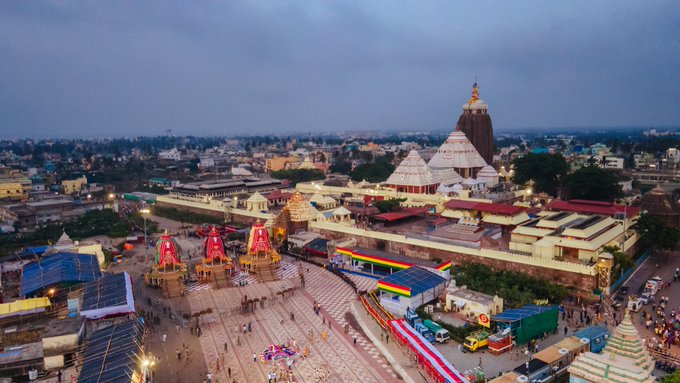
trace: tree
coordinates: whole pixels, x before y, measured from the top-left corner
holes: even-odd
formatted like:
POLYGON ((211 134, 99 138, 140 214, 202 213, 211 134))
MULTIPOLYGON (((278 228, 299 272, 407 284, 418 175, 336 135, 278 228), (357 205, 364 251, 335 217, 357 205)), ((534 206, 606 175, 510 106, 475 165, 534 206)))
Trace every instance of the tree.
POLYGON ((349 175, 352 169, 352 166, 350 162, 342 160, 337 160, 336 163, 331 166, 329 170, 333 173, 337 173, 349 175))
POLYGON ((659 219, 644 212, 636 221, 634 227, 637 233, 641 235, 641 239, 643 244, 652 248, 652 249, 666 251, 673 250, 680 240, 680 230, 667 225, 659 219))
POLYGON ((372 183, 385 181, 394 171, 395 169, 394 165, 386 161, 382 157, 374 163, 361 164, 351 171, 350 176, 352 180, 357 181, 365 180, 372 183))
POLYGON ((381 213, 390 212, 394 211, 399 209, 401 202, 405 202, 406 198, 398 199, 391 198, 391 199, 376 201, 373 202, 373 205, 379 209, 381 213))
POLYGON ((618 183, 620 179, 620 175, 615 171, 601 168, 596 165, 588 165, 577 170, 564 177, 563 185, 566 196, 570 199, 581 199, 610 202, 622 196, 621 186, 618 183))
POLYGON ((604 246, 603 250, 613 255, 614 267, 615 271, 613 272, 612 276, 614 280, 618 278, 627 270, 635 265, 635 263, 631 257, 627 254, 621 251, 618 246, 613 245, 611 246, 604 246))
POLYGON ((561 154, 552 154, 544 153, 538 154, 530 153, 523 157, 513 160, 514 170, 512 181, 519 185, 525 185, 531 181, 533 184, 533 192, 538 193, 543 192, 555 196, 559 188, 560 181, 568 172, 569 166, 564 158, 561 154))
POLYGON ((680 370, 676 370, 673 374, 665 376, 666 377, 661 378, 660 383, 680 383, 680 370))

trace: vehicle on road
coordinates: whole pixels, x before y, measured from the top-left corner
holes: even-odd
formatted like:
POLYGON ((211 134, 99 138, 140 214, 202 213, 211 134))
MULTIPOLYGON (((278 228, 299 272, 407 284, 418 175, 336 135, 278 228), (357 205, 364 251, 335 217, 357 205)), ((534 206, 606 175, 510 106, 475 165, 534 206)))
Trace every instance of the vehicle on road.
POLYGON ((414 327, 415 330, 422 335, 425 339, 431 343, 435 343, 435 338, 433 333, 422 323, 417 323, 414 327))
POLYGON ((508 328, 495 334, 489 337, 489 343, 488 348, 490 352, 497 355, 505 352, 511 349, 513 344, 512 339, 509 328, 508 328))
POLYGON ((408 310, 404 316, 407 321, 411 326, 415 327, 416 325, 417 324, 422 323, 422 319, 419 316, 415 311, 416 310, 408 310))
POLYGON ((437 323, 430 320, 425 320, 422 324, 426 327, 433 333, 436 341, 440 343, 444 343, 450 339, 450 332, 437 323))
POLYGON ((641 298, 637 296, 632 296, 629 298, 628 305, 628 309, 633 312, 638 312, 643 305, 644 304, 642 298, 641 298))
POLYGON ((646 295, 653 296, 658 292, 658 291, 661 287, 662 283, 662 279, 658 276, 655 276, 647 281, 644 288, 643 295, 648 294, 646 295))
POLYGON ((488 346, 489 341, 489 337, 492 336, 490 332, 485 330, 482 330, 471 333, 469 336, 465 338, 464 344, 465 348, 472 352, 474 352, 481 348, 488 346))

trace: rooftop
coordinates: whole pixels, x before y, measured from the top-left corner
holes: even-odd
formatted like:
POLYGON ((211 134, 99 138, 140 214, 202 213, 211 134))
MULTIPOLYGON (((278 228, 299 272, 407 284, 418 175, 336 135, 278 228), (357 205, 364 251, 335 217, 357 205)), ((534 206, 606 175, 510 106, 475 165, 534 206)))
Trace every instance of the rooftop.
POLYGON ((500 215, 516 215, 522 213, 525 209, 524 207, 503 204, 456 200, 450 200, 443 205, 447 208, 457 210, 472 210, 500 215))
POLYGON ((527 305, 520 308, 507 310, 503 312, 492 317, 492 321, 505 322, 513 322, 521 320, 544 312, 557 309, 557 306, 551 305, 546 306, 532 305, 527 305))
POLYGON ((26 296, 45 288, 51 286, 66 282, 86 282, 101 278, 101 273, 96 255, 69 253, 65 252, 43 257, 39 260, 25 265, 23 269, 23 275, 21 285, 21 295, 26 296))
POLYGON ((383 213, 375 215, 371 218, 387 222, 391 222, 398 221, 403 219, 421 215, 429 211, 429 208, 425 207, 414 207, 410 208, 404 208, 400 211, 383 213))
POLYGON ((384 278, 380 279, 380 282, 385 282, 396 285, 410 288, 412 297, 434 288, 442 284, 446 283, 446 279, 419 266, 415 266, 394 273, 384 278))
POLYGON ((141 367, 143 328, 139 321, 133 320, 121 324, 117 324, 95 331, 90 338, 84 353, 81 371, 78 381, 80 383, 100 382, 121 383, 129 383, 134 375, 139 376, 141 367))
POLYGON ((572 212, 613 216, 617 214, 625 214, 626 217, 637 216, 640 212, 640 208, 606 202, 583 200, 572 200, 568 201, 554 200, 546 207, 551 210, 572 212))

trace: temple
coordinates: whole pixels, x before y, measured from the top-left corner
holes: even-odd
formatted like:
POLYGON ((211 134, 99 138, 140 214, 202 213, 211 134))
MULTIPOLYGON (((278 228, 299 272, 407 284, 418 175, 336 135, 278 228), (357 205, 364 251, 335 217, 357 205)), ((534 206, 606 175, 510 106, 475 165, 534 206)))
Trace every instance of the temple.
POLYGON ((428 166, 420 156, 416 150, 411 150, 408 155, 395 170, 385 183, 388 187, 393 188, 399 192, 403 192, 425 194, 434 194, 439 184, 434 178, 428 166))
POLYGON ((280 266, 281 257, 278 252, 274 249, 270 241, 268 232, 264 225, 258 221, 251 227, 248 239, 247 249, 247 253, 239 258, 239 262, 241 270, 256 274, 262 282, 276 280, 275 270, 280 266))
POLYGON ((179 247, 175 239, 166 230, 158 241, 155 248, 155 261, 150 272, 144 276, 146 283, 152 286, 160 287, 162 295, 169 298, 181 296, 184 292, 184 284, 188 276, 188 272, 187 265, 180 260, 179 247))
POLYGON ((456 129, 462 131, 476 149, 487 164, 493 163, 493 131, 491 119, 488 113, 488 106, 479 96, 478 84, 474 82, 471 97, 467 103, 463 105, 463 112, 459 118, 456 129))
POLYGON ((228 276, 232 269, 233 265, 231 258, 226 254, 224 242, 220 234, 214 226, 204 241, 204 245, 202 262, 196 265, 196 271, 197 277, 201 283, 211 282, 215 288, 226 287, 228 284, 228 276))
POLYGON ((416 151, 412 150, 385 182, 384 185, 399 192, 422 194, 433 194, 437 193, 446 195, 459 194, 463 190, 469 190, 470 194, 493 188, 499 184, 499 174, 492 166, 488 165, 474 146, 462 131, 456 130, 450 134, 427 164, 416 151))
POLYGON ((571 383, 601 383, 608 382, 631 383, 651 383, 657 381, 652 374, 655 367, 654 362, 644 345, 640 336, 631 321, 630 315, 627 310, 622 321, 607 342, 606 346, 601 354, 596 354, 592 352, 583 353, 577 357, 568 369, 571 383))
POLYGON ((451 173, 451 169, 461 176, 465 178, 475 177, 480 169, 488 165, 478 151, 465 134, 457 127, 455 131, 451 133, 447 139, 440 147, 428 164, 432 170, 434 175, 444 184, 448 184, 447 180, 443 179, 440 174, 451 173))
POLYGON ((639 207, 648 214, 659 219, 667 225, 671 227, 680 227, 680 207, 677 202, 673 201, 667 192, 658 185, 654 189, 650 190, 642 199, 639 207))

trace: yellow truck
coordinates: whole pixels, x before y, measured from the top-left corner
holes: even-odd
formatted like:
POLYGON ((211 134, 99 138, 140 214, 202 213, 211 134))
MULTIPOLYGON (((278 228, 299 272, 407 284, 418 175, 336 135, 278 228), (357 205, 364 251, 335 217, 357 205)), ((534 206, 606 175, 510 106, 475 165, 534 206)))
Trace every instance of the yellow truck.
POLYGON ((464 342, 464 346, 468 351, 474 352, 481 348, 488 346, 489 340, 491 334, 489 331, 482 330, 471 333, 468 337, 466 337, 464 342))

